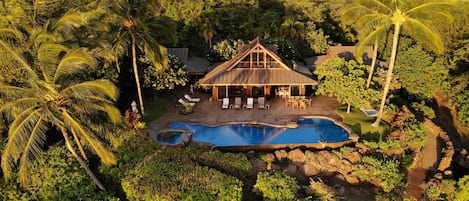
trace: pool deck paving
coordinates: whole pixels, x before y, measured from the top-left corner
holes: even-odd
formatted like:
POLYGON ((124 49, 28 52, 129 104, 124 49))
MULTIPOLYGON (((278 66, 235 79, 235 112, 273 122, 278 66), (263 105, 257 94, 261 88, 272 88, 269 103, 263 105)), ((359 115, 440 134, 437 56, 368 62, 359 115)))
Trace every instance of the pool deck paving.
MULTIPOLYGON (((313 96, 311 106, 306 107, 306 109, 293 108, 285 105, 285 100, 282 98, 271 98, 266 100, 266 104, 270 105, 269 109, 236 109, 232 108, 226 109, 221 109, 222 101, 210 100, 210 94, 196 93, 191 95, 193 97, 200 97, 201 101, 195 105, 192 114, 184 115, 178 113, 182 106, 177 100, 184 95, 176 95, 167 106, 167 111, 165 115, 147 124, 147 131, 152 132, 160 129, 167 128, 169 123, 174 122, 183 122, 198 123, 206 125, 218 125, 226 123, 241 122, 249 122, 264 123, 280 125, 285 125, 291 122, 296 122, 299 117, 306 116, 324 116, 341 122, 343 118, 336 113, 336 108, 341 105, 333 98, 322 96, 313 96)), ((234 98, 230 98, 230 103, 234 103, 234 98)), ((246 100, 244 97, 242 103, 246 105, 246 100)), ((256 98, 253 104, 257 104, 256 98)))

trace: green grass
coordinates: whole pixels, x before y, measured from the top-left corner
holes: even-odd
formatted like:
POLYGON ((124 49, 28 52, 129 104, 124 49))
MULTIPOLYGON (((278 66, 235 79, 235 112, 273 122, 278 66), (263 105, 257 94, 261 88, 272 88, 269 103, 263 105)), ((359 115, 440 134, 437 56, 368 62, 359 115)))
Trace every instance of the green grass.
POLYGON ((162 116, 166 113, 166 106, 167 102, 168 102, 166 98, 159 98, 155 100, 152 99, 146 100, 145 105, 145 111, 147 114, 141 118, 141 121, 148 123, 152 121, 157 119, 162 116))
POLYGON ((364 114, 361 110, 357 109, 351 109, 350 113, 346 113, 346 106, 340 106, 337 111, 343 118, 344 123, 348 125, 355 133, 359 134, 360 138, 369 141, 375 141, 375 142, 379 141, 380 136, 382 136, 382 139, 390 133, 390 129, 389 125, 385 122, 381 122, 379 127, 373 127, 371 124, 375 121, 375 117, 369 117, 364 114))

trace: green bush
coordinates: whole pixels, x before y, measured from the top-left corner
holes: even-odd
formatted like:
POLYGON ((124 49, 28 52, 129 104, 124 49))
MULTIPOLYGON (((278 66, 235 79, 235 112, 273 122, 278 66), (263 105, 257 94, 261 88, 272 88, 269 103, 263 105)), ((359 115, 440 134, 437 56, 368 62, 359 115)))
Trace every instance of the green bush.
POLYGON ((320 180, 316 181, 312 179, 310 179, 310 187, 308 190, 311 192, 308 192, 317 198, 314 200, 323 201, 334 201, 336 200, 336 196, 334 190, 329 186, 325 184, 324 183, 324 182, 320 180))
POLYGON ((406 121, 404 125, 404 129, 405 141, 407 146, 414 150, 420 150, 420 148, 424 146, 424 145, 428 139, 428 137, 424 127, 423 124, 416 119, 411 119, 407 121, 406 121))
POLYGON ((117 200, 119 199, 103 191, 100 191, 85 172, 85 171, 65 147, 64 145, 51 146, 51 147, 44 155, 33 162, 34 169, 31 172, 31 184, 27 186, 27 190, 38 197, 41 200, 117 200))
POLYGON ((402 187, 405 185, 403 181, 405 176, 399 169, 400 165, 398 161, 386 159, 381 159, 368 156, 364 156, 360 162, 354 165, 353 169, 352 174, 358 177, 362 181, 367 181, 377 186, 381 187, 384 192, 389 192, 397 187, 402 187))
POLYGON ((425 194, 425 200, 432 201, 447 201, 454 200, 455 196, 456 187, 455 186, 456 182, 453 180, 448 180, 446 179, 441 181, 441 183, 428 183, 425 187, 424 196, 425 194))
POLYGON ((455 197, 457 201, 464 201, 468 199, 469 197, 469 175, 463 176, 465 177, 460 178, 457 184, 457 188, 455 197))
MULTIPOLYGON (((248 176, 252 169, 252 164, 247 158, 245 154, 225 153, 218 150, 200 150, 200 148, 194 148, 194 146, 190 146, 194 149, 199 149, 200 153, 198 154, 192 154, 196 161, 203 163, 203 164, 211 166, 221 170, 224 172, 228 172, 242 176, 248 176)), ((193 153, 198 153, 195 151, 190 151, 193 153)))
POLYGON ((177 148, 175 149, 164 149, 156 151, 139 162, 135 164, 133 168, 126 172, 122 182, 122 187, 129 200, 231 200, 241 200, 242 194, 242 182, 235 178, 220 172, 212 168, 200 166, 198 163, 192 160, 195 153, 191 152, 192 148, 177 148))
POLYGON ((297 184, 295 178, 292 177, 283 172, 275 171, 273 172, 262 172, 257 175, 257 179, 256 183, 254 187, 254 191, 262 195, 263 199, 267 201, 275 201, 273 200, 282 201, 289 201, 293 200, 296 196, 297 188, 297 184))

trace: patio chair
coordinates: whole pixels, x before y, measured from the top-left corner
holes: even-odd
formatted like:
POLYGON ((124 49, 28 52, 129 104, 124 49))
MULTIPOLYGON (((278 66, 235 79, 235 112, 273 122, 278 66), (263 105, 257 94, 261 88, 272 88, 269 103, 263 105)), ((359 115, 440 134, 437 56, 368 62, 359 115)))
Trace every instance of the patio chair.
POLYGON ((241 109, 242 105, 242 102, 241 97, 235 97, 235 101, 234 106, 235 109, 241 109))
POLYGON ((294 107, 299 108, 299 101, 295 100, 292 102, 292 108, 296 108, 294 107))
POLYGON ((184 97, 190 102, 200 102, 200 98, 196 97, 194 97, 194 98, 187 94, 185 94, 184 97))
POLYGON ((270 105, 269 104, 265 104, 265 97, 258 97, 258 108, 261 109, 269 109, 270 107, 270 105))
POLYGON ((304 108, 302 109, 306 109, 306 102, 302 101, 300 101, 299 104, 299 109, 304 108))
POLYGON ((230 105, 229 104, 229 98, 223 98, 222 109, 228 109, 230 105))
POLYGON ((254 107, 253 98, 251 97, 252 98, 247 98, 247 103, 245 106, 244 104, 244 108, 249 109, 253 109, 254 107))
POLYGON ((189 106, 194 107, 196 103, 186 102, 183 100, 185 99, 179 98, 178 102, 182 104, 184 106, 189 106))

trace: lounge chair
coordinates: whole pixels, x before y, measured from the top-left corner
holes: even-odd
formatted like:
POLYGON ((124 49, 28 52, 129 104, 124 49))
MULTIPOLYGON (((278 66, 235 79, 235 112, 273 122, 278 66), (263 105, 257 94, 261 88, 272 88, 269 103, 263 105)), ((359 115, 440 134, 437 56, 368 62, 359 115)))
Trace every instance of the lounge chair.
POLYGON ((228 109, 230 105, 229 104, 229 98, 223 98, 222 109, 228 109))
POLYGON ((258 108, 261 109, 267 109, 271 106, 269 104, 265 104, 265 97, 258 97, 258 108))
POLYGON ((241 97, 235 97, 235 101, 234 108, 237 109, 241 109, 242 105, 241 101, 242 103, 241 97))
POLYGON ((186 102, 183 100, 185 99, 179 98, 178 102, 185 106, 189 106, 194 107, 196 103, 186 102))
POLYGON ((194 98, 187 94, 185 94, 184 97, 190 102, 200 102, 200 98, 197 97, 196 99, 194 96, 194 98))
POLYGON ((247 103, 245 106, 244 104, 244 108, 249 109, 253 109, 254 107, 253 98, 251 97, 252 98, 247 98, 247 103))

